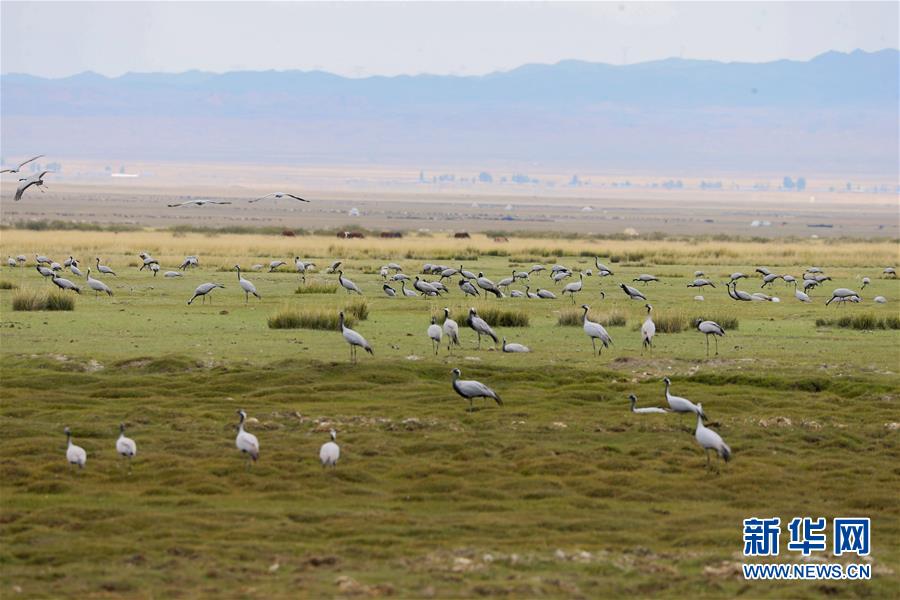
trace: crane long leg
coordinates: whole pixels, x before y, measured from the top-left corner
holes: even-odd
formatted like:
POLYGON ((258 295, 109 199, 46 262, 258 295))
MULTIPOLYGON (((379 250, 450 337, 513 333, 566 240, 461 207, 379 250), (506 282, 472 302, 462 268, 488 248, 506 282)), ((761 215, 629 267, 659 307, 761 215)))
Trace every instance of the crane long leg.
POLYGON ((707 333, 706 337, 707 355, 708 358, 709 356, 709 349, 708 340, 709 338, 707 333))
POLYGON ((592 337, 591 339, 592 341, 593 352, 595 353, 597 352, 596 343, 596 339, 592 337))
POLYGON ((714 338, 715 342, 715 354, 718 355, 717 341, 718 337, 717 336, 714 338))
POLYGON ((706 467, 709 468, 710 466, 710 459, 709 454, 709 450, 707 447, 706 452, 706 467))

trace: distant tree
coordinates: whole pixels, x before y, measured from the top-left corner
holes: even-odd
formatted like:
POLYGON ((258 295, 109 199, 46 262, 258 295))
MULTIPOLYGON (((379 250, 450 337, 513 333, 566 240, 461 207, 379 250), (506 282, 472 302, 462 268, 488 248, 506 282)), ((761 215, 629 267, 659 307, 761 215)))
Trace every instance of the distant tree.
POLYGON ((804 191, 806 187, 806 181, 804 177, 798 177, 796 181, 796 189, 799 191, 804 191))
POLYGON ((783 177, 783 182, 782 187, 787 190, 792 190, 795 186, 795 185, 791 177, 787 176, 783 177))
POLYGON ((518 184, 525 184, 531 182, 531 179, 527 175, 521 174, 515 174, 511 176, 511 181, 518 184))
POLYGON ((491 174, 487 172, 481 172, 478 176, 478 181, 485 183, 491 183, 493 182, 493 178, 491 174))
POLYGON ((577 174, 573 174, 569 183, 570 186, 579 186, 582 184, 577 174))

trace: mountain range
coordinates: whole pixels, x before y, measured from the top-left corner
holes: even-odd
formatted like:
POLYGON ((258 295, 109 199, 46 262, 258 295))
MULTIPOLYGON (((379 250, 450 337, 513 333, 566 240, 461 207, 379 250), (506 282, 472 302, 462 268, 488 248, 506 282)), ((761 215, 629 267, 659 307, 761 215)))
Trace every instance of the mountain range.
POLYGON ((38 151, 59 155, 119 159, 155 159, 292 163, 399 163, 421 167, 441 164, 545 166, 649 172, 769 172, 897 175, 900 110, 900 52, 890 49, 876 52, 828 52, 810 60, 743 63, 671 59, 622 66, 570 60, 551 65, 531 65, 483 76, 414 76, 347 78, 323 72, 279 71, 132 73, 112 78, 90 72, 55 80, 19 74, 0 75, 3 155, 38 151))

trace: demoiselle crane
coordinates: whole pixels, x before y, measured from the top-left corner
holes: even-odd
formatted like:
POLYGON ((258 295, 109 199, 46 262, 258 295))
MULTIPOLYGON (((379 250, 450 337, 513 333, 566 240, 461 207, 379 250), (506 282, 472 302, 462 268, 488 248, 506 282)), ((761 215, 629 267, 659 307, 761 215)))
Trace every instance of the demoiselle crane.
POLYGON ((336 441, 336 431, 332 428, 329 433, 330 440, 321 446, 319 453, 319 458, 323 468, 328 467, 335 467, 340 457, 340 449, 336 441))
POLYGON ((360 295, 363 295, 359 288, 355 283, 348 279, 343 276, 343 270, 338 270, 339 278, 339 282, 342 287, 346 290, 348 294, 355 292, 360 295))
POLYGON ((490 388, 479 381, 471 380, 460 380, 461 370, 455 367, 452 371, 452 387, 459 395, 469 401, 469 412, 473 410, 472 402, 474 398, 492 398, 498 405, 503 406, 501 398, 490 388))
POLYGON ((207 199, 196 199, 178 203, 168 204, 167 206, 172 208, 179 207, 192 206, 196 206, 201 207, 207 204, 218 205, 229 205, 233 203, 231 201, 227 201, 207 199))
POLYGON ((37 159, 46 156, 44 155, 38 155, 21 162, 17 166, 0 170, 0 173, 19 173, 22 167, 27 164, 37 159))
POLYGON ((259 456, 259 443, 257 437, 253 434, 245 431, 244 424, 247 415, 243 409, 236 411, 239 416, 238 432, 235 441, 235 445, 240 452, 247 454, 249 459, 246 467, 250 468, 252 464, 258 460, 259 456))
POLYGON ((708 286, 715 288, 716 286, 710 281, 706 279, 702 278, 697 278, 691 283, 686 286, 692 288, 698 288, 708 286))
POLYGON ((274 192, 257 198, 249 200, 248 203, 255 203, 268 198, 276 199, 289 198, 297 201, 306 202, 310 202, 310 201, 293 194, 282 192, 274 192))
POLYGON ((236 270, 239 284, 245 293, 245 304, 249 302, 249 295, 251 294, 261 300, 261 296, 259 295, 255 286, 241 275, 241 269, 239 265, 233 266, 236 270))
POLYGON ((710 462, 709 451, 714 450, 718 457, 722 458, 727 463, 731 458, 732 453, 730 447, 724 442, 719 434, 703 425, 702 410, 702 406, 699 402, 697 406, 699 411, 697 418, 697 425, 695 434, 695 438, 700 446, 705 450, 707 459, 706 467, 710 468, 710 462))
POLYGON ((57 276, 55 273, 51 275, 51 280, 53 284, 54 284, 63 291, 70 290, 80 295, 80 288, 71 281, 67 279, 57 276))
POLYGON ((383 286, 383 290, 385 294, 389 297, 395 297, 396 295, 396 290, 386 283, 384 283, 383 286))
POLYGON ((570 293, 573 306, 575 303, 574 295, 583 289, 583 280, 584 276, 583 273, 579 273, 579 281, 575 282, 568 283, 563 289, 561 293, 563 295, 566 293, 570 293))
POLYGON ((478 276, 475 280, 477 285, 484 291, 492 293, 498 298, 504 297, 502 292, 494 282, 484 276, 483 272, 479 272, 478 276))
POLYGON ((476 309, 473 307, 469 309, 467 321, 468 326, 476 332, 478 336, 478 349, 480 349, 481 339, 482 335, 489 336, 495 344, 499 341, 497 336, 493 330, 484 319, 478 316, 476 309))
POLYGON ((648 348, 652 350, 652 342, 656 332, 656 327, 651 315, 652 307, 650 304, 646 304, 647 312, 647 316, 641 327, 642 345, 642 355, 644 350, 648 348))
POLYGON ((526 353, 530 352, 530 348, 522 344, 516 343, 507 343, 505 336, 502 340, 502 351, 508 353, 526 353))
POLYGON ((637 398, 634 394, 630 394, 629 398, 631 406, 631 412, 641 414, 656 414, 660 413, 664 414, 670 412, 670 411, 664 408, 655 407, 651 407, 637 408, 636 405, 637 398))
POLYGON ((71 464, 76 465, 81 469, 85 467, 87 456, 86 451, 82 447, 75 445, 72 441, 72 435, 69 427, 65 427, 64 431, 67 437, 67 448, 66 455, 67 461, 71 464))
POLYGON ((116 452, 123 457, 129 459, 129 469, 131 464, 131 460, 136 456, 137 448, 135 440, 125 436, 125 426, 123 422, 119 428, 120 434, 116 441, 116 452))
POLYGON ((87 270, 86 283, 91 289, 95 291, 95 297, 101 292, 103 292, 110 296, 114 295, 112 291, 106 284, 99 280, 91 277, 91 270, 89 267, 87 270))
POLYGON ((450 317, 450 309, 445 307, 444 309, 444 319, 442 328, 444 336, 446 336, 448 341, 448 353, 452 354, 452 345, 460 345, 459 336, 459 328, 457 322, 450 317))
POLYGON ((343 337, 350 347, 351 362, 354 363, 357 361, 357 355, 356 348, 361 347, 368 353, 373 355, 373 349, 364 337, 360 334, 352 329, 345 326, 345 316, 342 310, 339 314, 339 324, 343 337))
POLYGON ((437 356, 439 349, 442 339, 442 327, 436 324, 436 316, 431 316, 431 323, 427 329, 427 336, 431 339, 434 353, 437 356))
POLYGON ((653 275, 647 274, 642 274, 632 280, 634 282, 640 282, 645 284, 651 282, 658 282, 659 278, 653 275))
POLYGON ((856 292, 847 288, 838 288, 833 291, 832 296, 825 304, 828 305, 833 301, 837 300, 844 301, 855 296, 857 299, 860 295, 856 292))
POLYGON ((705 320, 698 318, 696 321, 696 328, 706 336, 707 356, 709 356, 709 346, 708 342, 710 334, 714 337, 715 343, 715 354, 718 355, 717 342, 717 338, 725 335, 725 330, 719 325, 713 321, 705 320))
POLYGON ((672 395, 670 392, 671 380, 668 377, 664 378, 665 388, 665 395, 668 405, 672 412, 679 413, 694 413, 706 419, 706 416, 699 404, 695 404, 688 400, 682 397, 672 395))
POLYGON ((109 267, 105 265, 100 264, 100 258, 96 256, 96 267, 98 272, 104 274, 110 275, 117 276, 115 272, 109 267))
POLYGON ((403 294, 403 296, 408 297, 415 297, 417 296, 416 292, 412 290, 408 290, 405 286, 406 282, 404 279, 402 282, 401 280, 401 290, 403 294))
POLYGON ((44 176, 51 171, 42 171, 31 176, 20 179, 17 188, 14 199, 15 201, 19 201, 22 197, 24 193, 29 187, 34 186, 39 188, 43 192, 44 181, 43 180, 44 176))
POLYGON ((647 299, 640 291, 633 287, 627 285, 621 282, 620 287, 623 291, 630 299, 635 300, 642 300, 647 301, 647 299))
POLYGON ((480 293, 476 287, 469 281, 465 279, 461 279, 457 282, 459 287, 466 295, 475 296, 480 296, 480 293))
MULTIPOLYGON (((220 288, 225 289, 224 285, 212 282, 208 282, 197 287, 193 295, 187 302, 188 306, 192 304, 196 297, 200 297, 203 304, 207 296, 209 294, 216 288, 220 288)), ((212 298, 210 295, 210 301, 212 304, 212 298)))
POLYGON ((589 306, 585 304, 580 307, 584 310, 583 319, 583 329, 586 335, 591 339, 593 350, 599 357, 602 353, 602 348, 608 348, 612 343, 612 339, 604 327, 599 323, 591 321, 588 317, 589 306), (595 343, 599 339, 601 342, 601 348, 598 350, 595 343))

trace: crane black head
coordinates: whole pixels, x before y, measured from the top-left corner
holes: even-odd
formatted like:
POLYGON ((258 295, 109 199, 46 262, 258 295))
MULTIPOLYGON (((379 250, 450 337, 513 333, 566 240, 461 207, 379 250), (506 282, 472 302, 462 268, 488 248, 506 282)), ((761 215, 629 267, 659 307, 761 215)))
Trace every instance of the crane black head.
POLYGON ((670 381, 669 377, 665 377, 664 379, 664 383, 667 385, 670 385, 671 383, 671 379, 670 381))
POLYGON ((125 424, 123 423, 121 423, 119 429, 120 429, 120 433, 124 433, 125 431, 125 424))
POLYGON ((458 377, 462 374, 461 373, 460 369, 456 368, 455 368, 451 371, 452 374, 458 377))

